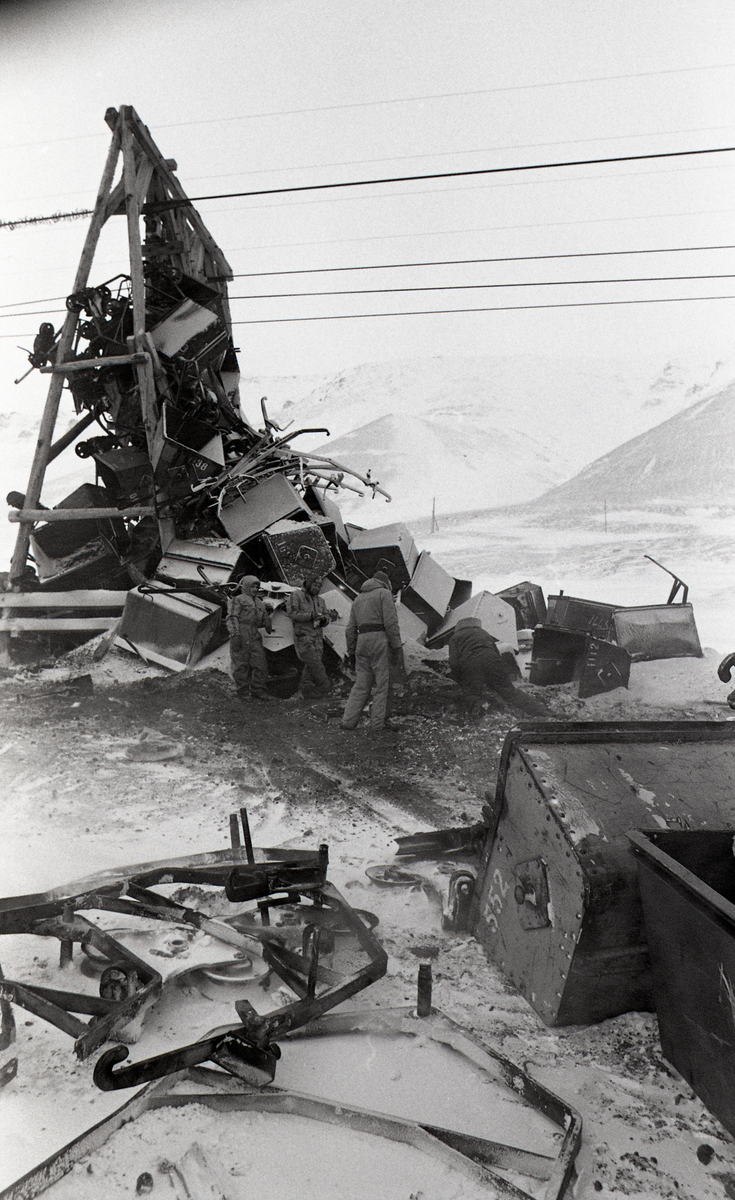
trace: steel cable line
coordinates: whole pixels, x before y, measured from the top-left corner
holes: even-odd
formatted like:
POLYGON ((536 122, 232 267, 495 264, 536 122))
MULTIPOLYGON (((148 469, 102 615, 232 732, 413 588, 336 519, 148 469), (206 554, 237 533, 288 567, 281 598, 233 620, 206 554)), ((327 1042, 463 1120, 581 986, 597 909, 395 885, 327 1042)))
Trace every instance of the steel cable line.
MULTIPOLYGON (((733 152, 735 145, 703 149, 605 157, 596 159, 574 160, 423 174, 294 186, 204 195, 145 204, 142 210, 144 214, 156 214, 186 207, 202 201, 230 198, 245 198, 254 196, 291 194, 309 191, 330 191, 338 189, 373 186, 403 182, 419 182, 432 180, 547 170, 586 165, 606 165, 624 162, 648 161, 667 158, 681 158, 733 152)), ((56 213, 41 217, 20 218, 0 221, 0 228, 14 229, 19 226, 32 225, 47 222, 56 222, 91 215, 92 210, 76 210, 68 213, 56 213)))
MULTIPOLYGON (((577 186, 582 182, 609 183, 610 177, 602 173, 591 176, 544 177, 491 183, 483 181, 474 184, 452 185, 381 193, 359 192, 353 195, 328 196, 309 199, 301 197, 248 205, 245 212, 251 213, 297 207, 301 210, 308 206, 365 203, 388 201, 392 203, 399 198, 410 198, 423 202, 427 196, 454 196, 459 193, 496 191, 509 189, 538 188, 543 186, 562 187, 569 184, 577 186)), ((719 171, 728 167, 721 163, 706 164, 702 163, 691 166, 679 166, 647 170, 637 170, 617 173, 614 177, 616 183, 623 179, 640 180, 665 174, 674 174, 678 176, 709 170, 719 171)), ((241 206, 233 205, 208 210, 208 218, 220 213, 235 213, 241 206)))
MULTIPOLYGON (((330 169, 355 165, 370 165, 380 163, 434 159, 474 154, 489 154, 501 151, 576 145, 615 141, 622 142, 627 140, 729 130, 733 128, 733 122, 723 125, 631 133, 530 143, 514 143, 491 147, 477 147, 468 149, 447 151, 427 151, 419 154, 403 155, 388 155, 371 159, 343 160, 338 162, 299 164, 283 167, 261 167, 243 171, 212 173, 198 176, 186 175, 189 183, 213 179, 240 178, 253 175, 267 175, 301 170, 305 171, 330 169)), ((80 196, 87 193, 88 189, 77 189, 73 191, 38 194, 34 193, 16 196, 16 200, 41 200, 50 196, 80 196)))
POLYGON ((359 288, 344 290, 340 292, 270 292, 247 296, 228 296, 232 300, 299 300, 303 296, 365 296, 384 295, 394 292, 471 292, 486 288, 557 288, 583 286, 594 283, 663 283, 687 280, 733 280, 735 275, 646 275, 620 280, 534 280, 529 283, 441 283, 436 286, 429 286, 406 288, 359 288))
POLYGON ((474 290, 539 287, 582 286, 617 283, 675 281, 684 281, 710 279, 726 279, 735 278, 735 274, 699 274, 697 275, 601 279, 597 280, 591 279, 552 281, 510 282, 451 285, 424 286, 304 292, 300 293, 279 293, 230 296, 231 301, 333 296, 370 295, 397 293, 460 290, 474 290))
MULTIPOLYGON (((437 260, 407 263, 367 264, 340 267, 298 268, 287 270, 239 273, 233 275, 232 279, 325 273, 333 273, 375 270, 410 269, 431 266, 460 265, 478 265, 509 262, 542 261, 578 258, 693 252, 735 249, 735 244, 677 247, 649 248, 627 250, 567 253, 561 254, 513 256, 454 260, 437 260)), ((66 296, 62 295, 9 303, 0 305, 0 309, 18 308, 37 303, 49 303, 66 300, 66 296)), ((14 315, 43 315, 39 312, 25 313, 20 312, 14 315)))
MULTIPOLYGON (((637 221, 673 219, 717 215, 729 215, 735 210, 728 208, 713 210, 693 210, 686 212, 671 212, 575 219, 570 221, 541 221, 533 223, 527 222, 520 224, 423 231, 419 233, 379 234, 357 237, 315 239, 293 243, 268 243, 255 246, 251 245, 229 248, 228 254, 245 252, 256 253, 269 250, 310 246, 342 245, 363 242, 385 242, 389 240, 421 239, 451 236, 463 236, 479 233, 539 229, 562 228, 594 224, 608 224, 637 221)), ((55 271, 61 268, 48 268, 55 271)))
MULTIPOLYGON (((205 124, 219 124, 283 116, 304 115, 315 113, 421 102, 428 100, 444 99, 568 86, 575 86, 601 82, 613 82, 629 79, 654 77, 715 70, 726 70, 735 67, 735 62, 691 67, 665 69, 608 76, 508 85, 498 87, 406 97, 398 97, 288 110, 276 110, 225 117, 221 115, 191 121, 157 124, 157 128, 164 129, 182 128, 205 124)), ((18 149, 36 145, 46 145, 50 139, 21 143, 6 143, 1 149, 18 149)), ((68 141, 87 140, 105 135, 101 132, 59 138, 55 136, 54 141, 68 141)))
MULTIPOLYGON (((298 293, 272 293, 228 296, 229 301, 245 301, 263 299, 304 298, 328 296, 381 294, 457 290, 473 290, 524 287, 584 286, 614 283, 676 281, 735 278, 735 274, 696 274, 692 275, 594 279, 475 283, 448 285, 430 285, 397 287, 314 291, 298 293)), ((0 320, 26 315, 54 315, 65 313, 66 309, 36 310, 0 312, 0 320)), ((542 259, 570 258, 632 253, 661 253, 676 252, 667 250, 651 251, 642 250, 631 252, 595 252, 591 254, 538 256, 542 259)), ((385 267, 376 266, 359 268, 324 268, 301 272, 268 272, 262 274, 269 275, 332 272, 338 271, 386 269, 385 267)), ((458 265, 489 262, 522 261, 535 261, 537 256, 525 256, 520 258, 476 260, 458 260, 458 265)), ((396 264, 396 266, 437 265, 455 265, 450 262, 439 264, 396 264)), ((10 308, 15 306, 8 305, 3 307, 10 308)))
POLYGON ((650 161, 656 159, 689 157, 732 152, 735 146, 727 146, 703 149, 616 156, 593 159, 556 161, 552 162, 465 170, 373 179, 336 182, 204 195, 143 205, 143 212, 157 213, 208 200, 294 193, 298 192, 372 186, 402 182, 416 182, 442 179, 554 169, 587 165, 603 165, 624 162, 650 161))
MULTIPOLYGON (((733 122, 723 125, 700 127, 685 129, 652 131, 573 139, 560 139, 544 142, 504 144, 499 146, 447 151, 426 151, 419 154, 405 155, 391 155, 370 159, 345 160, 337 162, 302 164, 284 167, 263 167, 246 171, 200 176, 188 176, 189 182, 218 178, 237 178, 249 175, 282 173, 295 170, 316 170, 358 165, 370 165, 383 162, 410 161, 421 159, 455 157, 459 155, 496 153, 500 151, 542 148, 562 145, 566 146, 642 138, 664 136, 675 136, 732 129, 733 122)), ((32 196, 24 196, 17 199, 32 199, 32 196)), ((69 192, 63 195, 81 194, 69 192)))
MULTIPOLYGON (((490 312, 505 312, 553 309, 646 304, 681 303, 693 303, 705 301, 735 300, 735 295, 713 296, 671 297, 660 298, 568 302, 549 304, 519 305, 391 312, 375 313, 337 314, 322 316, 290 317, 236 320, 232 322, 233 327, 247 325, 279 323, 295 323, 374 318, 389 318, 428 315, 443 315, 490 312)), ((21 338, 34 337, 34 332, 27 332, 0 334, 0 339, 21 338)), ((90 360, 90 366, 104 365, 104 359, 90 360)))
POLYGON ((391 313, 375 313, 341 314, 322 316, 275 318, 240 320, 233 322, 233 326, 278 323, 291 323, 353 319, 400 317, 426 315, 444 315, 487 312, 506 312, 548 309, 668 303, 726 300, 735 299, 735 295, 721 296, 677 297, 645 299, 574 302, 567 302, 559 304, 546 304, 429 310, 407 311, 391 313))
MULTIPOLYGON (((664 253, 675 253, 735 249, 735 244, 660 248, 539 255, 494 257, 456 260, 442 260, 389 264, 371 264, 355 266, 314 268, 258 272, 238 273, 232 275, 232 279, 302 274, 347 272, 351 271, 399 269, 431 266, 487 264, 492 263, 555 260, 560 259, 664 253)), ((48 302, 39 300, 24 303, 48 302)), ((63 299, 63 297, 55 297, 48 300, 63 299)))

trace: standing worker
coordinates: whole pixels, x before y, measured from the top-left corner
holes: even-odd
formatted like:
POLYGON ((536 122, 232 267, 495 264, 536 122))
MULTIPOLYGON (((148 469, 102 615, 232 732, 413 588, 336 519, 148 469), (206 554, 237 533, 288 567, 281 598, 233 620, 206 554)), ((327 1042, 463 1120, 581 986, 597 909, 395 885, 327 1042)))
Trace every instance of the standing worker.
POLYGON ((533 697, 515 688, 503 663, 494 638, 482 628, 480 618, 462 618, 457 623, 449 642, 449 663, 451 675, 459 682, 471 718, 480 716, 483 708, 484 694, 486 688, 497 694, 506 704, 529 715, 548 716, 549 710, 533 697))
POLYGON ((296 654, 303 666, 300 688, 303 695, 313 694, 316 699, 328 696, 330 691, 329 679, 323 664, 323 629, 337 614, 326 608, 326 603, 319 593, 323 582, 323 577, 317 572, 309 572, 304 577, 302 587, 289 595, 286 606, 286 613, 292 621, 296 654))
POLYGON ((364 708, 371 696, 370 729, 374 733, 386 728, 386 717, 389 697, 391 660, 395 666, 402 662, 402 646, 397 614, 387 574, 377 571, 373 578, 366 580, 353 603, 346 631, 348 659, 354 658, 356 677, 341 719, 342 729, 354 729, 357 725, 364 708))
POLYGON ((268 676, 268 670, 264 647, 259 630, 264 627, 267 633, 271 632, 270 616, 258 594, 260 583, 259 578, 249 574, 240 581, 240 593, 228 601, 226 624, 230 639, 231 669, 238 697, 242 699, 252 698, 263 700, 272 699, 265 689, 268 676))

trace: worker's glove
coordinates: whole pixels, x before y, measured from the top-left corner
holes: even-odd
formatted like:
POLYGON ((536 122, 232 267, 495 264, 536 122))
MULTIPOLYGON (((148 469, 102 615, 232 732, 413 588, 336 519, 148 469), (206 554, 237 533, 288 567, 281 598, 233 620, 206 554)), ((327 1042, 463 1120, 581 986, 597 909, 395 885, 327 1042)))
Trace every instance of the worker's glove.
POLYGON ((330 623, 330 616, 325 614, 318 618, 318 627, 324 627, 330 623))
POLYGON ((338 620, 340 615, 338 611, 333 609, 329 609, 327 614, 329 621, 334 621, 338 620))
POLYGON ((242 637, 240 633, 235 633, 230 636, 230 645, 232 651, 239 652, 242 648, 242 637))

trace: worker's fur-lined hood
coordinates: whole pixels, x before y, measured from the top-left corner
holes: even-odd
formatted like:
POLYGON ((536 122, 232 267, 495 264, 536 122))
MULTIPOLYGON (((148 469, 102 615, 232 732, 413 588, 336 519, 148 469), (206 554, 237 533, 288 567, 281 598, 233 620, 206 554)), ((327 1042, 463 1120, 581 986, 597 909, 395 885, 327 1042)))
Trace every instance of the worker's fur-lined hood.
POLYGON ((384 585, 380 581, 373 578, 369 578, 362 584, 361 589, 363 593, 384 588, 384 585))

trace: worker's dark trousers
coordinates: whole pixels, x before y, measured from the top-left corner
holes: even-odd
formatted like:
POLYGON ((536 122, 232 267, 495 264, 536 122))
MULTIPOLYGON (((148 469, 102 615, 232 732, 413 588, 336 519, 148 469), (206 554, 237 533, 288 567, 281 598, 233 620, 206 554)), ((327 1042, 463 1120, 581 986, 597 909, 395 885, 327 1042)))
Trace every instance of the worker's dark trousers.
POLYGON ((489 689, 496 694, 508 705, 530 715, 548 715, 547 709, 533 697, 515 688, 511 682, 504 666, 497 653, 480 651, 474 655, 471 661, 461 666, 460 684, 464 700, 473 716, 479 711, 485 698, 485 690, 489 689))
POLYGON ((268 670, 264 647, 259 633, 255 630, 247 634, 241 634, 230 636, 231 671, 237 692, 243 694, 249 691, 256 694, 264 690, 268 677, 268 670))
POLYGON ((390 658, 388 638, 384 631, 359 634, 356 649, 356 677, 340 722, 343 728, 353 728, 357 725, 364 708, 372 695, 370 714, 370 725, 373 730, 384 728, 386 718, 390 687, 390 658))
POLYGON ((325 696, 329 694, 330 688, 329 680, 323 664, 323 638, 320 631, 314 630, 312 634, 295 636, 295 649, 298 657, 303 664, 303 671, 301 679, 301 689, 305 692, 314 692, 318 696, 325 696))

